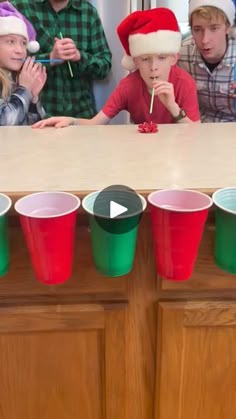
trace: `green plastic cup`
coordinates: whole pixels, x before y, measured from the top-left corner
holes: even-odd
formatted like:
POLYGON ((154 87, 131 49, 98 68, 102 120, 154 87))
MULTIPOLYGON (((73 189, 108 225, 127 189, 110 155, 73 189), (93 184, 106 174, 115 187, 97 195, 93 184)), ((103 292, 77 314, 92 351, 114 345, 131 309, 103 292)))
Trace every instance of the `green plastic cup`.
MULTIPOLYGON (((123 214, 122 218, 111 218, 102 216, 101 222, 99 222, 99 215, 93 213, 94 203, 100 191, 89 194, 82 200, 82 206, 89 215, 91 234, 92 252, 95 266, 97 270, 105 276, 114 277, 125 275, 129 273, 132 269, 135 255, 137 234, 142 212, 137 213, 133 215, 127 215, 123 214)), ((142 202, 143 212, 146 207, 146 200, 140 195, 138 195, 142 202)))
POLYGON ((224 188, 217 191, 212 196, 214 204, 216 205, 216 225, 215 242, 214 255, 216 264, 221 268, 232 274, 236 274, 236 187, 232 187, 228 188, 224 188))
POLYGON ((0 277, 4 276, 7 272, 9 268, 9 249, 8 236, 7 217, 7 213, 9 210, 12 204, 12 202, 10 198, 4 194, 0 194, 0 277))

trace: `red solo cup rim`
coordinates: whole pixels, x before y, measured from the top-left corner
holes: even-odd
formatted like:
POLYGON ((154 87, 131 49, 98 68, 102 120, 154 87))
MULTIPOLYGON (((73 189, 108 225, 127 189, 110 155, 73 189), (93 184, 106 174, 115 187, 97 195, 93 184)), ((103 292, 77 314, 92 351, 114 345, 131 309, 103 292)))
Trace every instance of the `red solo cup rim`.
POLYGON ((81 203, 81 200, 75 195, 71 193, 62 191, 44 191, 42 192, 37 192, 30 194, 26 195, 18 200, 15 204, 14 207, 17 213, 23 216, 28 217, 40 219, 46 219, 63 217, 64 216, 72 213, 78 209, 81 203), (21 209, 21 207, 25 202, 26 201, 32 199, 36 196, 44 195, 48 195, 62 195, 73 198, 74 200, 74 205, 70 206, 71 207, 67 210, 63 212, 50 215, 43 215, 31 214, 28 212, 21 209))
POLYGON ((210 197, 206 194, 202 192, 194 190, 188 189, 180 189, 174 188, 172 189, 166 189, 154 191, 149 194, 147 198, 148 201, 152 206, 168 211, 180 213, 188 213, 202 211, 208 209, 212 206, 213 202, 212 198, 210 197), (154 201, 154 198, 158 195, 163 195, 167 193, 172 193, 177 194, 182 194, 183 192, 187 194, 197 197, 197 196, 202 197, 203 201, 205 201, 202 205, 192 208, 188 208, 187 206, 182 208, 177 207, 179 208, 172 207, 167 204, 159 204, 154 201))
POLYGON ((5 215, 8 212, 12 205, 12 200, 6 194, 0 193, 0 217, 5 215))
MULTIPOLYGON (((96 199, 100 192, 104 191, 103 190, 99 190, 90 193, 83 198, 82 202, 82 206, 85 211, 89 214, 93 216, 97 216, 96 215, 93 210, 93 206, 96 199), (88 207, 91 205, 91 208, 88 207)), ((139 197, 142 203, 142 212, 144 212, 147 206, 147 202, 145 198, 142 195, 138 194, 137 194, 139 197)), ((124 217, 125 218, 130 218, 135 216, 141 213, 139 210, 136 214, 135 212, 129 215, 124 217)), ((108 217, 104 217, 99 215, 99 217, 103 218, 107 218, 108 217)), ((119 218, 122 219, 122 217, 119 218)))
POLYGON ((219 189, 213 193, 212 197, 214 205, 225 212, 235 215, 236 215, 236 210, 229 208, 230 204, 231 202, 232 204, 232 198, 235 203, 236 203, 236 187, 227 187, 219 189))

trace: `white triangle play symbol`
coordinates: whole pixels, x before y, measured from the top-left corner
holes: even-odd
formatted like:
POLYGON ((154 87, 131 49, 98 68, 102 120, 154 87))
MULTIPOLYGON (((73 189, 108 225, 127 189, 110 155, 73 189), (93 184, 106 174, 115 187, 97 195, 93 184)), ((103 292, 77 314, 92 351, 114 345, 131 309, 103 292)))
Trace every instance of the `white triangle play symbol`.
POLYGON ((128 211, 128 208, 125 207, 113 201, 110 201, 110 218, 114 218, 128 211))

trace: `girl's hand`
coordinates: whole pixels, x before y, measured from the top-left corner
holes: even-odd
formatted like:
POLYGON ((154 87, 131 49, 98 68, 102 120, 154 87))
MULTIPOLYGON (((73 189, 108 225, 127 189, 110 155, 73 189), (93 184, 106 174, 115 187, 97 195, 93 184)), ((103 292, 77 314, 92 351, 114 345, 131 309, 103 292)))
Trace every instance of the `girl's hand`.
POLYGON ((57 128, 61 128, 66 127, 70 125, 74 125, 74 118, 69 117, 65 117, 61 116, 62 117, 50 117, 50 118, 39 121, 33 125, 32 124, 32 128, 42 128, 55 126, 53 127, 57 128))
POLYGON ((44 84, 46 80, 45 77, 45 73, 42 74, 42 67, 41 63, 36 63, 34 62, 34 58, 28 57, 24 63, 22 67, 21 71, 19 75, 19 85, 20 85, 26 88, 31 92, 33 96, 37 96, 37 92, 36 94, 33 93, 36 88, 36 83, 40 83, 39 80, 41 80, 41 82, 39 91, 40 91, 42 87, 41 88, 42 81, 44 84))
POLYGON ((38 71, 36 74, 36 76, 31 90, 33 97, 33 102, 37 103, 35 102, 39 101, 37 100, 36 99, 43 88, 46 82, 47 78, 46 68, 39 63, 38 71))

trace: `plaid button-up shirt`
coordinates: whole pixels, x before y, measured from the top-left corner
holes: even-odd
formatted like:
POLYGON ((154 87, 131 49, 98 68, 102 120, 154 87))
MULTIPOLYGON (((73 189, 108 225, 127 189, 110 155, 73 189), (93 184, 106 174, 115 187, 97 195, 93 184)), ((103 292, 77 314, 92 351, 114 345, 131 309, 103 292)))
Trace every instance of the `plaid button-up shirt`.
POLYGON ((234 109, 234 100, 230 96, 230 83, 234 81, 234 67, 236 64, 236 39, 228 39, 228 47, 223 59, 212 72, 208 69, 196 46, 192 36, 190 36, 183 41, 178 64, 179 66, 189 72, 196 81, 200 113, 202 122, 232 122, 236 121, 236 112, 234 109))
POLYGON ((13 89, 12 94, 5 99, 1 98, 1 84, 0 87, 0 126, 28 125, 31 125, 36 122, 45 117, 45 112, 40 103, 34 104, 32 102, 32 96, 28 89, 22 86, 17 86, 13 89))
POLYGON ((60 38, 60 31, 64 37, 72 38, 81 53, 81 60, 78 62, 71 62, 71 65, 74 77, 72 78, 69 71, 67 61, 62 64, 53 66, 47 65, 47 72, 48 76, 46 84, 41 95, 41 100, 48 115, 64 115, 88 118, 92 117, 96 112, 94 98, 92 88, 92 81, 95 79, 102 79, 106 77, 110 70, 111 66, 111 54, 105 36, 101 22, 96 9, 88 2, 84 0, 70 0, 65 8, 56 13, 52 8, 49 1, 45 0, 11 0, 12 4, 31 21, 34 26, 37 33, 37 39, 40 44, 40 53, 36 54, 38 59, 49 59, 49 55, 53 48, 55 36, 60 38))

